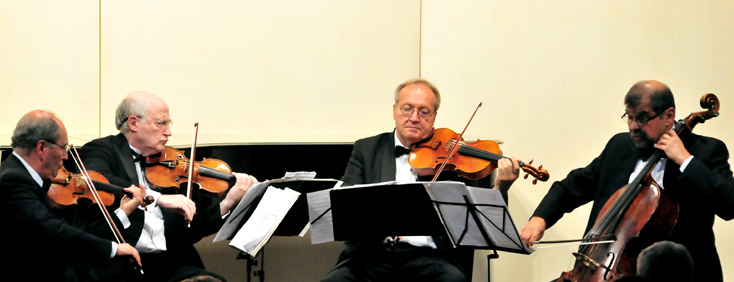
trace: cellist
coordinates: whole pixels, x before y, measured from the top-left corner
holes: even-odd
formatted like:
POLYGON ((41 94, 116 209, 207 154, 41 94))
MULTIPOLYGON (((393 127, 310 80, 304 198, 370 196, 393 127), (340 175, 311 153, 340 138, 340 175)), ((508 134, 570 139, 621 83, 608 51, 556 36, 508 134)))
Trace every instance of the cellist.
MULTIPOLYGON (((199 205, 184 195, 178 194, 162 194, 151 189, 145 179, 144 158, 164 151, 171 134, 169 108, 163 99, 151 93, 136 91, 125 96, 116 110, 115 121, 119 134, 95 139, 84 145, 82 149, 82 157, 88 169, 101 173, 113 184, 122 187, 136 186, 145 187, 146 194, 154 197, 153 204, 138 208, 128 215, 115 210, 116 220, 122 228, 127 240, 140 252, 143 263, 146 267, 143 279, 147 281, 178 281, 189 278, 202 277, 224 280, 221 276, 206 270, 197 251, 192 245, 204 237, 216 233, 224 222, 225 218, 257 180, 249 175, 235 172, 236 182, 221 200, 209 196, 215 203, 211 205, 199 205)), ((114 203, 111 209, 115 209, 114 203)))
POLYGON ((625 111, 621 118, 628 125, 629 133, 618 133, 611 138, 600 155, 587 166, 571 171, 566 178, 553 184, 520 234, 526 245, 531 246, 542 237, 546 229, 552 227, 563 215, 590 201, 594 201, 585 234, 593 226, 600 211, 612 194, 635 178, 647 159, 654 150, 662 150, 665 154, 652 171, 651 176, 664 192, 679 204, 679 214, 676 223, 667 239, 684 245, 693 257, 695 281, 723 281, 721 265, 714 242, 713 222, 716 215, 727 221, 734 218, 734 180, 728 161, 729 155, 725 144, 717 139, 694 134, 686 135, 683 141, 672 129, 676 121, 674 97, 668 86, 657 81, 650 80, 637 82, 629 90, 624 99, 625 111))

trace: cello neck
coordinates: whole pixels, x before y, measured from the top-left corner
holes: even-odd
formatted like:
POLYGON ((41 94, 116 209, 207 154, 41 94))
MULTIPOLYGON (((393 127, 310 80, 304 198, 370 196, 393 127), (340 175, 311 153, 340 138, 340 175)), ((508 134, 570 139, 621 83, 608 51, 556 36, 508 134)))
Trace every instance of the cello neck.
MULTIPOLYGON (((633 181, 629 183, 626 190, 618 199, 618 204, 615 204, 610 210, 593 229, 588 232, 587 237, 603 234, 602 233, 608 226, 616 230, 616 225, 620 222, 626 212, 642 189, 642 184, 649 182, 645 179, 651 179, 651 173, 665 153, 661 150, 655 149, 651 155, 647 160, 644 167, 640 171, 633 181)), ((678 134, 684 132, 686 122, 685 120, 681 120, 676 123, 672 129, 678 134)))

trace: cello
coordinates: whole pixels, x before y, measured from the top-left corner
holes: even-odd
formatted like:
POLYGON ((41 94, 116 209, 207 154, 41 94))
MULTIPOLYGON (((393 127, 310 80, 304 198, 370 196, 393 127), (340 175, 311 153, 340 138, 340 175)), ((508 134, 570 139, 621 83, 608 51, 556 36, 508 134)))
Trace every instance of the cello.
MULTIPOLYGON (((612 195, 601 210, 593 226, 584 237, 583 241, 590 242, 610 239, 610 244, 590 244, 581 246, 573 255, 576 259, 574 269, 562 273, 556 281, 614 281, 625 275, 636 273, 636 259, 641 250, 655 242, 665 239, 675 226, 679 212, 678 204, 667 195, 654 180, 651 173, 658 162, 664 155, 663 151, 656 149, 648 159, 646 164, 634 180, 621 188, 612 195)), ((697 124, 718 116, 719 104, 718 98, 709 92, 700 99, 700 106, 708 110, 693 113, 681 120, 677 121, 672 129, 683 139, 697 124)))

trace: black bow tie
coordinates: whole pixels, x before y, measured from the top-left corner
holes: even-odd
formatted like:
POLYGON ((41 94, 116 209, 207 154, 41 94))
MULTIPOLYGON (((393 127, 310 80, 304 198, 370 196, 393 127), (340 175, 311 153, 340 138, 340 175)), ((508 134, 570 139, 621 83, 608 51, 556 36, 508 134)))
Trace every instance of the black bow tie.
POLYGON ((135 154, 134 152, 134 162, 138 163, 139 162, 145 162, 146 158, 147 157, 145 157, 140 154, 135 154))
POLYGON ((410 153, 410 149, 400 146, 395 146, 395 153, 396 157, 399 157, 403 155, 408 154, 410 153))
POLYGON ((639 156, 641 160, 647 161, 648 157, 649 159, 650 157, 655 150, 654 148, 647 148, 643 149, 639 149, 639 156))

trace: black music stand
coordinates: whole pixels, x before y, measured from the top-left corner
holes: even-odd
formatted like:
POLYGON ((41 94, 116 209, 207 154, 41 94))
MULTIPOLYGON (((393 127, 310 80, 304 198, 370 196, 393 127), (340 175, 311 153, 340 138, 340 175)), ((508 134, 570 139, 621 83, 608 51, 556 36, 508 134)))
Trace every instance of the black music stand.
POLYGON ((529 255, 532 251, 523 244, 499 190, 469 187, 460 182, 440 181, 442 182, 423 182, 405 183, 389 182, 338 188, 320 192, 309 194, 309 204, 328 201, 323 199, 313 199, 312 194, 327 197, 331 207, 318 206, 310 207, 311 221, 313 227, 319 224, 331 226, 333 234, 315 234, 316 231, 328 233, 328 228, 312 228, 312 238, 324 242, 330 238, 337 241, 392 236, 396 235, 447 236, 455 248, 486 249, 494 251, 494 255, 490 255, 487 259, 496 258, 496 250, 529 255))
MULTIPOLYGON (((267 189, 288 189, 301 193, 283 216, 269 228, 275 229, 269 234, 262 234, 257 243, 263 247, 272 236, 294 236, 303 234, 309 222, 308 213, 308 208, 305 196, 308 193, 331 188, 341 182, 333 179, 278 179, 267 181, 254 185, 229 216, 213 241, 232 240, 238 233, 252 231, 241 229, 258 209, 267 209, 266 204, 260 204, 267 189)), ((235 246, 231 243, 234 248, 241 250, 236 259, 246 259, 248 274, 248 282, 253 265, 257 266, 258 262, 254 260, 260 250, 260 269, 254 272, 256 276, 260 276, 260 281, 264 281, 264 253, 262 248, 251 251, 246 251, 244 246, 235 246)))

